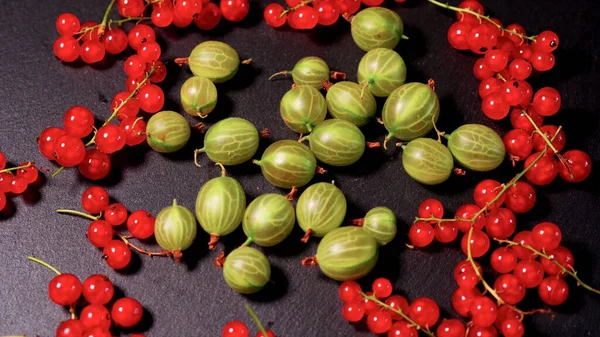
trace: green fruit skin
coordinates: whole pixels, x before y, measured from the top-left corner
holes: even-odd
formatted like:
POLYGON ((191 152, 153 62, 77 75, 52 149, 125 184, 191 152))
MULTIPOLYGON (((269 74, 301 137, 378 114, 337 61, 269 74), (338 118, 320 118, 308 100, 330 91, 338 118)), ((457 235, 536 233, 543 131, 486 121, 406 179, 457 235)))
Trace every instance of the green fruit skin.
POLYGON ((369 51, 376 48, 383 48, 394 49, 402 37, 404 27, 403 22, 399 15, 393 11, 382 7, 370 7, 358 12, 351 21, 351 31, 352 37, 358 47, 365 51, 369 51))
POLYGON ((338 228, 330 232, 323 238, 319 244, 316 255, 318 264, 322 272, 329 277, 335 280, 341 281, 354 280, 362 277, 366 275, 372 270, 376 263, 378 258, 378 242, 362 228, 353 226, 347 226, 338 228))
POLYGON ((319 90, 323 88, 323 82, 329 79, 330 75, 330 71, 328 66, 323 59, 311 56, 309 57, 304 57, 298 61, 291 72, 293 80, 296 85, 307 85, 319 90))
POLYGON ((397 231, 396 217, 392 210, 386 207, 375 207, 366 214, 362 228, 377 241, 381 245, 385 245, 395 238, 397 231))
POLYGON ((428 185, 432 185, 439 184, 447 180, 450 176, 452 172, 454 163, 453 158, 447 147, 433 139, 425 138, 417 138, 406 145, 403 150, 402 159, 402 163, 405 170, 410 177, 419 182, 428 185))
POLYGON ((373 95, 379 97, 388 97, 393 91, 401 86, 405 83, 407 70, 403 58, 396 52, 390 49, 382 48, 377 48, 368 52, 361 60, 359 64, 357 77, 360 84, 368 83, 368 88, 373 95))
POLYGON ((311 131, 313 127, 325 119, 327 112, 327 104, 325 99, 321 93, 312 86, 304 85, 298 85, 287 92, 283 97, 280 103, 280 114, 286 125, 292 130, 299 133, 307 133, 311 131))
POLYGON ((277 194, 265 194, 260 196, 251 202, 246 209, 243 220, 242 226, 246 236, 258 245, 264 247, 273 246, 283 241, 291 232, 295 223, 295 212, 291 202, 284 196, 277 194))
POLYGON ((147 141, 151 148, 158 152, 165 153, 169 153, 174 152, 184 147, 190 138, 191 133, 191 129, 185 118, 178 113, 173 111, 162 111, 153 115, 148 121, 146 131, 147 141))
POLYGON ((220 121, 208 129, 204 139, 204 150, 211 160, 226 165, 237 165, 246 162, 254 156, 259 146, 259 135, 257 130, 253 124, 246 120, 241 118, 232 117, 220 121))
POLYGON ((224 277, 229 287, 238 292, 244 294, 251 294, 259 291, 269 282, 271 274, 271 268, 269 262, 264 254, 254 248, 243 246, 232 251, 226 258, 223 268, 224 277))
POLYGON ((192 51, 188 60, 190 68, 193 74, 197 76, 202 76, 210 80, 215 83, 222 83, 232 78, 237 73, 240 62, 237 52, 230 46, 222 42, 216 41, 207 41, 197 45, 192 51))
POLYGON ((196 237, 197 229, 196 221, 192 212, 186 208, 178 205, 175 200, 172 206, 167 207, 160 211, 155 220, 155 237, 157 242, 161 248, 167 251, 184 250, 190 247, 196 237))
POLYGON ((342 224, 346 213, 347 205, 346 199, 341 190, 332 184, 323 182, 310 185, 301 195, 298 200, 296 208, 296 215, 299 226, 305 231, 312 230, 312 235, 318 237, 322 237, 342 224))
POLYGON ((382 110, 382 116, 384 125, 391 135, 401 140, 411 140, 425 135, 433 129, 434 123, 438 119, 440 111, 440 107, 438 98, 434 91, 427 85, 420 83, 407 83, 393 91, 387 99, 382 110))
POLYGON ((449 136, 448 143, 448 147, 454 158, 460 165, 470 170, 483 172, 492 170, 498 167, 504 160, 506 153, 503 141, 495 131, 486 126, 478 124, 464 124, 457 129, 449 136))
POLYGON ((264 176, 269 182, 275 186, 282 188, 302 187, 309 183, 315 174, 317 165, 315 157, 308 147, 296 141, 288 140, 281 140, 270 145, 264 152, 260 161, 254 162, 259 165, 264 176))
POLYGON ((180 91, 180 99, 183 107, 186 112, 191 115, 194 116, 206 117, 215 108, 217 101, 217 90, 213 82, 202 76, 194 76, 185 81, 180 91))
POLYGON ((347 121, 336 119, 331 119, 318 124, 310 135, 305 137, 309 142, 310 148, 317 159, 326 164, 333 166, 347 166, 352 164, 359 160, 364 153, 366 145, 364 135, 357 126, 347 121))
POLYGON ((364 90, 361 86, 356 83, 347 81, 343 81, 335 84, 328 90, 326 95, 327 109, 334 118, 345 120, 350 122, 358 126, 362 126, 366 124, 375 116, 377 107, 375 99, 368 90, 364 90))
POLYGON ((226 235, 234 231, 240 224, 243 218, 246 205, 246 197, 243 189, 237 180, 232 178, 223 176, 224 177, 213 178, 203 185, 197 196, 196 203, 196 217, 202 228, 208 233, 213 235, 222 236, 226 235))

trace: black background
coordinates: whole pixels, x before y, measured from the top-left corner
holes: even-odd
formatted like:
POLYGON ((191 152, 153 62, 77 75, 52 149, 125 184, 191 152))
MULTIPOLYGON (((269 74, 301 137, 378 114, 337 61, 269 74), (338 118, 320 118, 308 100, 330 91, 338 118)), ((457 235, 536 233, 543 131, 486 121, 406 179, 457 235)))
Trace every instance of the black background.
MULTIPOLYGON (((181 265, 167 259, 136 255, 133 268, 126 272, 114 272, 101 260, 101 253, 85 240, 87 220, 54 214, 55 208, 80 208, 80 195, 91 184, 72 169, 48 179, 38 193, 30 191, 23 197, 13 197, 13 214, 0 215, 0 335, 19 334, 53 336, 56 325, 69 316, 47 298, 47 285, 53 275, 49 270, 26 259, 29 254, 44 259, 64 272, 71 272, 83 278, 94 273, 106 273, 124 294, 139 299, 148 313, 141 330, 152 336, 219 336, 224 323, 237 318, 253 326, 243 304, 250 303, 264 322, 279 336, 369 336, 365 328, 349 325, 341 318, 336 283, 324 277, 317 268, 307 269, 300 266, 301 258, 315 254, 317 239, 305 246, 298 243, 301 233, 298 229, 279 247, 264 250, 273 265, 273 283, 257 295, 245 297, 231 291, 212 262, 217 253, 206 251, 207 234, 201 233, 181 265)), ((126 55, 110 56, 101 65, 63 64, 54 58, 51 47, 58 35, 54 27, 55 17, 65 11, 75 13, 82 20, 100 20, 108 1, 23 0, 2 2, 0 9, 0 149, 14 165, 27 160, 55 169, 37 150, 36 137, 47 126, 60 126, 64 111, 75 104, 89 107, 101 121, 109 115, 111 96, 124 89, 123 61, 126 55)), ((225 41, 234 47, 242 58, 253 57, 253 64, 243 67, 234 79, 219 87, 219 102, 208 123, 230 116, 246 117, 260 128, 269 127, 272 132, 271 140, 297 138, 281 121, 278 110, 279 100, 292 84, 289 80, 267 82, 269 74, 292 67, 299 58, 312 55, 324 58, 332 69, 348 72, 350 80, 356 80, 357 63, 364 54, 352 41, 347 22, 307 32, 271 29, 261 20, 264 4, 252 3, 250 15, 243 23, 234 25, 224 22, 213 32, 199 32, 195 26, 181 31, 173 27, 157 30, 164 60, 187 56, 196 43, 210 39, 225 41)), ((372 150, 354 167, 331 170, 322 180, 335 179, 350 203, 348 218, 359 217, 372 207, 382 205, 391 207, 399 218, 399 238, 383 249, 376 270, 363 280, 366 286, 377 276, 392 278, 396 292, 412 299, 428 295, 441 304, 443 317, 454 316, 449 299, 456 286, 451 276, 454 265, 464 258, 456 244, 412 252, 402 244, 420 201, 431 196, 441 199, 448 214, 470 200, 474 185, 485 176, 506 181, 518 171, 507 164, 494 172, 456 177, 437 187, 426 187, 414 182, 403 172, 399 155, 386 157, 382 151, 372 150)), ((599 6, 596 0, 568 1, 483 1, 486 9, 506 23, 519 22, 531 33, 550 28, 560 35, 560 47, 556 53, 556 68, 531 80, 534 87, 553 86, 562 93, 563 110, 547 122, 564 125, 568 149, 578 148, 590 153, 596 167, 600 167, 598 112, 600 101, 598 93, 600 40, 597 21, 599 6)), ((434 77, 441 102, 440 128, 449 131, 464 123, 483 123, 504 134, 510 127, 509 122, 492 122, 481 113, 476 81, 471 71, 475 56, 450 49, 446 39, 446 30, 453 21, 453 14, 422 1, 410 0, 404 5, 389 4, 403 17, 410 40, 401 42, 397 49, 408 64, 408 81, 424 81, 434 77)), ((186 148, 176 154, 160 155, 144 145, 115 154, 112 177, 101 182, 113 197, 131 210, 144 208, 155 214, 177 197, 179 203, 193 210, 196 194, 201 184, 220 173, 202 156, 203 168, 193 166, 192 149, 202 146, 202 134, 194 135, 186 148)), ((548 187, 537 188, 538 200, 533 212, 518 216, 518 229, 527 229, 546 219, 561 226, 566 246, 573 251, 581 278, 600 287, 600 273, 596 271, 600 257, 600 202, 598 190, 598 168, 584 184, 570 185, 558 180, 548 187)), ((598 336, 596 319, 600 316, 600 298, 571 284, 571 294, 566 305, 556 308, 556 319, 540 316, 525 319, 529 336, 598 336)), ((240 180, 250 198, 278 190, 267 183, 256 166, 245 164, 230 169, 230 175, 240 180)), ((187 66, 181 69, 171 63, 167 80, 161 86, 169 96, 165 108, 180 111, 179 87, 191 74, 187 66)), ((369 141, 382 140, 385 130, 374 122, 364 129, 369 141)), ((241 230, 219 243, 218 250, 235 247, 243 242, 241 230)), ((541 306, 533 290, 524 308, 541 306)))

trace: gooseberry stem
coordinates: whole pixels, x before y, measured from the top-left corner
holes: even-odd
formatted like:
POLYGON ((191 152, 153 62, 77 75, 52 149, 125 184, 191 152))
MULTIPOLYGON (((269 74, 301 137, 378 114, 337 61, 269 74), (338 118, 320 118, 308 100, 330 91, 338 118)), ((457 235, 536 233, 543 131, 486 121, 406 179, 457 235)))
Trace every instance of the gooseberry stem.
POLYGON ((577 285, 582 287, 589 291, 594 292, 592 293, 600 294, 600 290, 594 288, 586 284, 581 280, 572 266, 564 266, 559 262, 551 256, 547 254, 532 247, 532 246, 509 240, 499 239, 493 239, 501 244, 506 244, 510 246, 518 246, 522 247, 531 251, 536 255, 549 260, 562 269, 563 272, 571 276, 577 281, 577 285))
POLYGON ((273 79, 275 77, 279 75, 284 75, 286 78, 287 76, 290 72, 288 71, 281 71, 279 72, 278 72, 272 75, 268 78, 269 81, 273 79))
POLYGON ((264 326, 252 308, 247 304, 245 307, 248 312, 258 328, 260 330, 264 337, 268 337, 268 335, 264 326))
POLYGON ((427 335, 431 337, 437 336, 431 331, 427 328, 422 327, 414 321, 406 314, 402 310, 394 308, 376 298, 374 295, 367 295, 361 291, 360 293, 364 298, 373 302, 386 309, 395 313, 399 315, 417 329, 421 331, 427 335))
POLYGON ((101 214, 97 215, 99 216, 94 216, 84 212, 73 210, 64 209, 60 209, 55 211, 57 212, 55 213, 74 215, 86 218, 93 221, 97 220, 103 215, 101 214))
POLYGON ((450 5, 436 0, 426 0, 429 2, 437 6, 444 8, 461 13, 463 16, 465 12, 466 13, 470 14, 478 18, 480 23, 482 19, 487 21, 497 27, 501 30, 509 33, 524 39, 535 41, 536 36, 527 36, 505 28, 500 24, 497 23, 488 16, 483 15, 471 10, 467 8, 462 8, 450 5))
POLYGON ((221 169, 221 177, 225 177, 227 172, 223 164, 219 162, 215 163, 215 166, 219 166, 221 169))
POLYGON ((62 274, 59 270, 48 263, 40 259, 36 258, 32 256, 28 256, 27 259, 31 261, 35 262, 42 265, 46 267, 58 275, 60 275, 62 274))
POLYGON ((1 170, 0 169, 0 173, 2 173, 14 171, 25 168, 28 168, 32 166, 33 164, 30 162, 25 165, 15 167, 11 168, 8 168, 1 170))

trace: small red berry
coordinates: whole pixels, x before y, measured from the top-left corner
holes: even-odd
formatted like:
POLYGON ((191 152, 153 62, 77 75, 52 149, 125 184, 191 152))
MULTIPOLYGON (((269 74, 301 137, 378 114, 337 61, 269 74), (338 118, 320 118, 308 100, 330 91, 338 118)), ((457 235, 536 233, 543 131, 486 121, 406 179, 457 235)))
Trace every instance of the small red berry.
POLYGON ((372 289, 373 292, 377 298, 386 298, 390 296, 392 294, 393 288, 392 284, 388 279, 384 278, 378 278, 373 282, 372 289))
POLYGON ((91 180, 99 180, 105 178, 109 173, 111 169, 111 161, 109 157, 104 153, 96 149, 91 149, 86 151, 84 158, 78 167, 81 174, 85 177, 91 180))
POLYGON ((80 21, 76 15, 69 13, 62 13, 57 17, 56 22, 56 28, 60 35, 71 36, 75 35, 80 29, 80 21))
POLYGON ((97 131, 95 140, 97 149, 102 152, 106 154, 111 154, 120 150, 125 146, 126 140, 125 133, 123 129, 118 126, 114 124, 108 124, 103 126, 97 131))
POLYGON ((117 27, 109 29, 106 33, 104 37, 104 41, 103 41, 105 48, 106 52, 113 54, 119 54, 127 48, 128 44, 128 38, 126 33, 121 29, 117 27))
POLYGON ((426 297, 416 298, 412 303, 409 308, 408 316, 416 323, 421 326, 427 327, 431 327, 435 325, 439 318, 440 312, 439 307, 435 301, 430 298, 426 297))
POLYGON ((56 139, 54 145, 53 154, 56 161, 61 165, 65 167, 73 167, 81 163, 84 158, 86 153, 84 144, 80 138, 70 135, 66 134, 56 139))
POLYGON ((78 300, 81 295, 82 291, 82 285, 79 279, 75 275, 71 274, 61 274, 56 276, 51 280, 49 284, 48 289, 49 298, 55 303, 62 306, 67 306, 73 304, 78 300))
POLYGON ((549 305, 555 306, 563 303, 567 300, 569 293, 569 289, 567 283, 561 278, 557 278, 552 276, 544 279, 541 283, 538 288, 538 294, 541 300, 545 303, 549 305))
POLYGON ((211 2, 207 2, 209 3, 203 5, 203 9, 198 17, 194 19, 195 24, 202 30, 211 30, 215 28, 221 20, 222 16, 221 9, 215 4, 211 2))
POLYGON ((113 304, 111 311, 111 317, 115 324, 120 326, 126 328, 132 327, 136 325, 141 321, 143 313, 143 309, 140 303, 136 300, 132 298, 125 297, 118 300, 113 304))
POLYGON ((342 315, 344 319, 350 322, 357 322, 361 320, 364 316, 365 315, 365 311, 361 303, 359 302, 352 302, 348 303, 344 303, 343 307, 342 308, 342 315))
POLYGON ((81 48, 77 40, 70 36, 61 36, 54 42, 53 49, 54 53, 57 58, 64 62, 72 62, 79 58, 81 52, 81 48))
POLYGON ((110 312, 102 305, 94 304, 90 304, 85 307, 81 312, 80 317, 81 322, 86 328, 90 328, 99 327, 106 330, 110 328, 112 322, 110 312))
POLYGON ((222 332, 221 337, 247 337, 249 336, 249 332, 248 328, 244 323, 240 321, 235 320, 227 323, 223 328, 222 332))
POLYGON ((114 287, 112 282, 105 275, 96 274, 88 276, 83 284, 83 295, 87 302, 91 304, 104 305, 109 302, 112 298, 114 294, 114 287))
POLYGON ((69 134, 81 138, 85 137, 92 132, 94 124, 94 117, 91 111, 85 107, 81 106, 73 106, 66 111, 63 117, 63 125, 64 131, 69 134))
POLYGON ((89 225, 87 233, 87 237, 90 242, 94 246, 99 248, 103 248, 111 242, 114 235, 114 231, 111 225, 107 221, 101 220, 95 220, 89 225))
POLYGON ((371 332, 377 334, 381 334, 387 332, 391 328, 392 324, 392 318, 390 312, 382 309, 377 311, 369 314, 367 318, 367 326, 371 332))
POLYGON ((362 300, 362 296, 360 295, 361 289, 360 285, 353 281, 345 281, 339 286, 338 292, 340 299, 345 303, 351 303, 362 300))
POLYGON ((127 228, 131 235, 139 239, 146 239, 154 234, 155 223, 155 219, 153 215, 146 211, 142 210, 139 210, 131 213, 127 220, 127 228))
POLYGON ((131 260, 131 250, 123 241, 119 240, 112 240, 104 247, 103 251, 104 257, 107 263, 111 268, 116 269, 122 269, 128 266, 131 260))
POLYGON ((109 197, 108 193, 103 187, 94 186, 85 190, 82 196, 82 206, 88 213, 93 214, 98 214, 105 210, 109 203, 109 197))
POLYGON ((271 3, 265 7, 263 14, 265 20, 267 24, 275 28, 280 27, 286 23, 287 19, 287 14, 282 14, 284 10, 284 7, 277 3, 271 3))
POLYGON ((227 20, 231 22, 237 22, 242 20, 248 15, 250 5, 248 0, 222 0, 220 3, 220 7, 223 17, 227 20))

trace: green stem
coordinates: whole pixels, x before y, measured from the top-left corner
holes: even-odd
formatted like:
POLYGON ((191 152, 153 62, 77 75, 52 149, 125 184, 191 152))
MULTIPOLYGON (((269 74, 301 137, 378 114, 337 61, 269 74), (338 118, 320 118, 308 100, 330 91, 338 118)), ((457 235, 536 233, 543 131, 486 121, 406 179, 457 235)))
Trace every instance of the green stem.
POLYGON ((30 161, 28 164, 16 167, 0 170, 0 173, 2 173, 14 171, 25 168, 28 168, 32 166, 32 164, 30 161))
POLYGON ((247 239, 241 246, 249 246, 253 241, 253 239, 249 237, 247 239))
POLYGON ((61 275, 61 272, 57 269, 51 265, 44 261, 36 258, 32 256, 28 256, 27 259, 34 262, 38 263, 46 267, 51 270, 58 275, 61 275))
POLYGON ((63 209, 56 210, 57 213, 62 214, 66 214, 80 216, 89 219, 93 221, 98 220, 101 216, 101 214, 97 216, 90 215, 90 214, 79 211, 63 209))
POLYGON ((133 21, 144 21, 151 20, 151 17, 129 17, 127 18, 126 18, 118 20, 111 20, 108 22, 108 26, 115 25, 120 26, 125 23, 133 21))
POLYGON ((265 328, 258 317, 254 311, 249 305, 245 305, 245 307, 248 312, 255 323, 263 335, 263 337, 268 337, 268 335, 265 328))
POLYGON ((571 276, 576 280, 578 285, 596 294, 600 294, 600 290, 594 288, 586 284, 578 277, 577 272, 573 270, 571 265, 571 269, 564 266, 556 260, 551 256, 541 251, 539 251, 529 245, 521 244, 523 243, 508 240, 494 239, 498 242, 507 244, 510 246, 519 246, 527 249, 531 251, 535 254, 541 257, 549 260, 561 268, 563 272, 571 276))
POLYGON ((463 13, 467 13, 473 15, 478 18, 481 23, 482 19, 487 21, 491 23, 500 29, 516 36, 518 36, 522 39, 526 39, 528 40, 535 41, 536 36, 527 36, 505 28, 501 25, 492 20, 489 16, 483 15, 469 9, 461 8, 449 5, 450 4, 445 3, 435 0, 426 0, 429 2, 440 7, 452 10, 458 12, 463 13))
POLYGON ((388 310, 393 312, 399 315, 417 329, 421 331, 427 335, 431 337, 435 337, 435 334, 427 328, 422 327, 414 321, 400 309, 394 308, 376 298, 374 295, 367 295, 361 291, 360 293, 364 298, 369 300, 388 310))
POLYGON ((304 0, 297 5, 293 7, 285 9, 281 14, 280 17, 281 18, 286 14, 291 11, 297 10, 298 9, 316 0, 304 0))
POLYGON ((107 24, 109 14, 113 7, 116 1, 117 0, 111 0, 111 1, 106 10, 105 11, 103 18, 100 24, 100 27, 104 27, 105 28, 107 24))
POLYGON ((56 177, 59 173, 63 171, 65 168, 66 167, 62 166, 54 172, 51 176, 52 178, 56 177))

